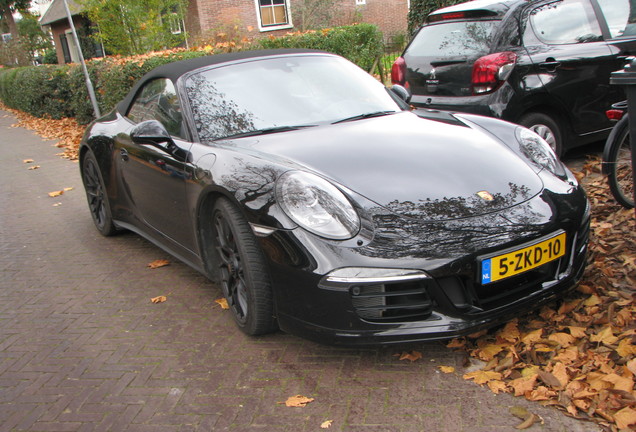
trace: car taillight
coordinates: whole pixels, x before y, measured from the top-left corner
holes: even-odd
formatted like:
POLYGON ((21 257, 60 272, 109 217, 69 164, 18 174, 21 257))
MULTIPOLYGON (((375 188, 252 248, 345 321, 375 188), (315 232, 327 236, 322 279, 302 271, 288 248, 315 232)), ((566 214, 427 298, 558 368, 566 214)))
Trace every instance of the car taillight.
POLYGON ((609 120, 616 121, 620 120, 623 116, 624 115, 624 111, 623 110, 615 109, 611 109, 606 111, 606 115, 609 120))
POLYGON ((391 79, 393 84, 398 84, 404 86, 406 80, 405 75, 406 77, 406 66, 405 61, 403 57, 398 57, 395 61, 392 66, 391 73, 391 79))
POLYGON ((514 52, 501 52, 484 56, 476 60, 473 66, 472 75, 472 91, 474 95, 489 93, 497 89, 508 77, 516 64, 517 56, 514 52))

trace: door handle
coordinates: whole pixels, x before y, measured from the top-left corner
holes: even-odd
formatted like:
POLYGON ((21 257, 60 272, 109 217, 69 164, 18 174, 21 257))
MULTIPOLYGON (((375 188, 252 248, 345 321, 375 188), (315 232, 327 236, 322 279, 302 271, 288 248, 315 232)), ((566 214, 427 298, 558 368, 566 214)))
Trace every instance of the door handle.
POLYGON ((556 60, 552 58, 548 58, 545 62, 538 63, 540 67, 547 70, 547 71, 552 72, 556 71, 557 68, 561 66, 561 62, 557 61, 556 60))
POLYGON ((128 161, 129 159, 128 151, 125 149, 121 149, 120 152, 120 156, 123 161, 128 161))

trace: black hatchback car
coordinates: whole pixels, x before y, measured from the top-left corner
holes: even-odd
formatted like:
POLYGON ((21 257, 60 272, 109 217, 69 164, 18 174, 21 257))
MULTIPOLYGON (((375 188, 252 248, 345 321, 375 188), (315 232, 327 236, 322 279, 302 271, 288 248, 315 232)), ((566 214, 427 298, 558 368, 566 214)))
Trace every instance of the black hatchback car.
POLYGON ((392 81, 407 87, 413 94, 411 102, 414 106, 474 113, 496 117, 526 126, 538 133, 561 155, 570 148, 605 138, 612 127, 604 113, 611 104, 625 98, 621 87, 609 86, 609 73, 624 67, 626 57, 636 53, 636 5, 627 0, 477 0, 441 9, 431 13, 393 66, 392 81))

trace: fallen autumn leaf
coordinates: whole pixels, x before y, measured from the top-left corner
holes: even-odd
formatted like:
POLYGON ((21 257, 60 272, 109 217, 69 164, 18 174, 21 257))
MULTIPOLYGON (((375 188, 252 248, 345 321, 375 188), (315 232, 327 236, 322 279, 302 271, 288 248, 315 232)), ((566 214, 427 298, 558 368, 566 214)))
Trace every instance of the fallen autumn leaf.
POLYGON ((419 352, 414 350, 410 352, 403 352, 400 354, 396 354, 393 356, 399 356, 400 361, 404 360, 408 360, 412 362, 413 362, 422 358, 422 354, 419 352))
POLYGON ((333 420, 327 420, 322 423, 321 422, 320 428, 322 429, 326 429, 330 428, 333 422, 333 420))
POLYGON ((159 259, 154 261, 153 261, 148 264, 147 267, 151 268, 149 269, 154 269, 159 268, 165 266, 167 266, 171 263, 167 260, 163 259, 159 259))
POLYGON ((229 308, 229 306, 227 300, 224 298, 220 298, 215 300, 215 303, 219 304, 223 310, 228 310, 229 308))
POLYGON ((304 407, 309 403, 313 402, 315 400, 314 398, 310 398, 300 395, 290 396, 285 402, 278 402, 278 404, 284 404, 288 407, 304 407))

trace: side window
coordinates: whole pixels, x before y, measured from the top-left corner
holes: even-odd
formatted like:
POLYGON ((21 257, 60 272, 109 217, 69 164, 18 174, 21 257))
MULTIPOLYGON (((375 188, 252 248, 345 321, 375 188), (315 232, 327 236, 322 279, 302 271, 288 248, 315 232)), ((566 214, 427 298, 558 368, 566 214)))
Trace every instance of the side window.
POLYGON ((161 122, 170 134, 177 137, 184 138, 182 131, 182 112, 179 100, 172 82, 168 79, 160 78, 151 81, 145 85, 137 95, 132 104, 126 116, 135 123, 153 119, 161 122))
POLYGON ((592 8, 588 0, 561 0, 546 4, 535 9, 530 14, 529 19, 531 27, 539 40, 549 45, 570 44, 602 41, 602 33, 592 8))
POLYGON ((636 5, 628 0, 598 0, 604 16, 609 27, 610 33, 612 38, 618 38, 624 36, 636 36, 636 5))

